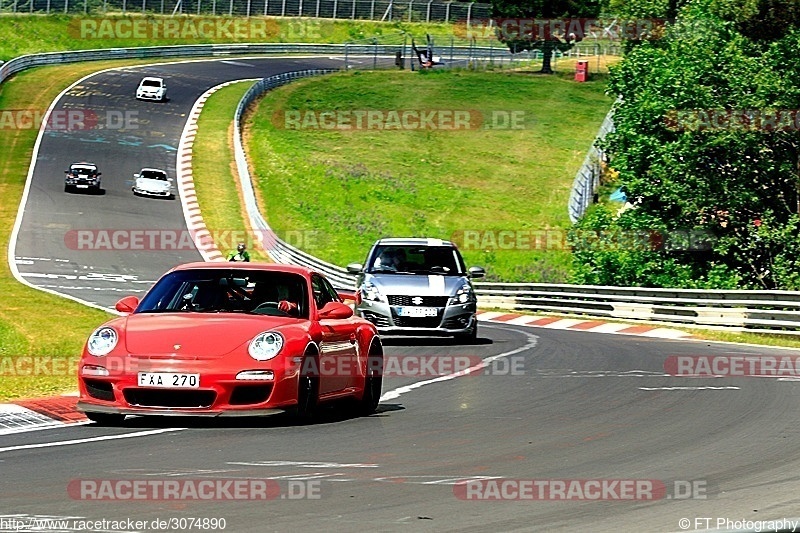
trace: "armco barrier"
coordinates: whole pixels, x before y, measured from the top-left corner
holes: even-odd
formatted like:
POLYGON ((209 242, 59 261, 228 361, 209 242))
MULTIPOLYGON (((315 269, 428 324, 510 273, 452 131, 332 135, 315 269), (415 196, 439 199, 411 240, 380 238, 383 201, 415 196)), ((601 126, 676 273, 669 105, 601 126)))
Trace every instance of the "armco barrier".
MULTIPOLYGON (((682 324, 741 329, 750 331, 789 334, 800 334, 800 293, 789 291, 724 291, 538 284, 519 284, 478 282, 475 286, 480 307, 589 315, 626 319, 642 319, 682 324)), ((0 66, 0 84, 12 74, 31 67, 52 64, 106 59, 215 56, 280 53, 340 55, 346 53, 355 55, 372 53, 376 48, 370 45, 268 44, 242 44, 157 47, 82 51, 22 56, 0 66)), ((268 89, 302 77, 324 74, 331 71, 302 71, 265 79, 256 83, 237 106, 234 144, 236 160, 246 199, 248 214, 255 228, 268 230, 268 226, 258 210, 241 141, 240 120, 244 111, 251 102, 268 89)), ((330 277, 337 288, 353 289, 354 277, 342 268, 323 261, 282 242, 267 230, 264 245, 276 261, 312 266, 330 277)), ((478 57, 479 49, 457 49, 468 56, 478 57)), ((381 55, 394 55, 384 53, 398 48, 378 45, 381 55)))
MULTIPOLYGON (((597 316, 620 319, 656 321, 690 325, 731 328, 750 331, 795 334, 800 327, 800 293, 789 291, 724 291, 545 284, 499 283, 475 282, 475 287, 480 307, 597 316)), ((316 258, 278 239, 258 210, 241 136, 241 118, 248 106, 265 92, 298 78, 329 73, 333 71, 316 70, 298 72, 267 78, 256 83, 242 98, 235 112, 234 145, 237 167, 251 225, 265 235, 264 247, 276 262, 309 266, 326 274, 337 288, 354 288, 355 278, 344 269, 316 258)))
POLYGON ((602 163, 605 157, 603 151, 597 146, 598 142, 604 139, 606 135, 614 129, 612 108, 606 116, 593 143, 588 152, 585 159, 574 180, 568 204, 568 212, 571 222, 575 222, 583 216, 588 207, 592 204, 595 192, 599 186, 602 169, 602 163))
POLYGON ((480 306, 491 308, 591 315, 611 318, 644 320, 713 327, 766 333, 800 334, 800 293, 791 291, 665 289, 658 288, 534 284, 475 283, 480 306))
POLYGON ((355 284, 355 277, 339 267, 323 261, 284 242, 276 236, 260 212, 258 208, 248 164, 242 141, 241 119, 248 106, 259 97, 269 90, 297 79, 336 72, 335 70, 305 70, 268 77, 256 82, 244 95, 237 106, 234 118, 234 151, 238 174, 251 227, 263 236, 262 245, 275 262, 287 264, 298 264, 319 270, 325 274, 336 288, 353 289, 355 284))
MULTIPOLYGON (((0 66, 0 84, 11 75, 32 67, 56 64, 101 60, 151 58, 193 58, 238 55, 273 55, 286 54, 309 55, 324 55, 341 57, 368 56, 394 57, 397 51, 405 52, 403 57, 410 57, 411 48, 400 44, 316 44, 294 43, 261 43, 249 44, 236 44, 181 45, 70 51, 25 55, 11 60, 0 66)), ((483 47, 449 47, 443 53, 443 57, 462 60, 511 58, 512 54, 506 49, 483 47)))

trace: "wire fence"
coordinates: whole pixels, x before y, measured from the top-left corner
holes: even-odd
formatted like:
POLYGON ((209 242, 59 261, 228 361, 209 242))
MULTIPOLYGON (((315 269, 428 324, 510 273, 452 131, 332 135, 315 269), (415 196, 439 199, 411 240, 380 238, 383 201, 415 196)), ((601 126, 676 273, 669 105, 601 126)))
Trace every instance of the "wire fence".
POLYGON ((604 152, 597 143, 605 138, 608 133, 614 130, 613 109, 607 114, 594 141, 587 154, 585 159, 574 180, 568 204, 568 213, 571 221, 575 223, 583 216, 588 208, 595 200, 595 194, 598 189, 606 156, 604 152))
POLYGON ((11 13, 41 13, 52 14, 63 13, 104 14, 108 13, 139 14, 237 16, 271 16, 384 21, 395 22, 464 22, 468 24, 474 20, 485 20, 491 18, 491 4, 468 2, 440 2, 413 0, 398 2, 391 0, 0 0, 0 12, 11 13))

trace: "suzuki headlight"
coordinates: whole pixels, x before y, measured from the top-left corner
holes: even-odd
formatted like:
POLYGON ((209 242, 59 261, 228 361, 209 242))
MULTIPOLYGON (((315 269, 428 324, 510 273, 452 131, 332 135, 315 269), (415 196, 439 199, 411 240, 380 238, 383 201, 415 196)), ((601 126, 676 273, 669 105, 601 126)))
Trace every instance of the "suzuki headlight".
POLYGON ((256 360, 261 361, 269 360, 277 356, 281 349, 284 341, 282 336, 278 332, 267 331, 256 336, 251 342, 248 348, 248 352, 251 357, 256 360))
POLYGON ((458 290, 450 299, 449 305, 465 304, 475 300, 475 297, 472 288, 468 283, 464 283, 458 290))
POLYGON ((91 334, 87 342, 87 349, 90 354, 94 356, 101 357, 106 355, 114 349, 118 341, 118 337, 117 333, 113 328, 106 326, 97 329, 91 334))
POLYGON ((376 285, 370 282, 366 282, 363 286, 361 291, 363 300, 376 301, 380 301, 388 303, 388 301, 380 292, 376 285))

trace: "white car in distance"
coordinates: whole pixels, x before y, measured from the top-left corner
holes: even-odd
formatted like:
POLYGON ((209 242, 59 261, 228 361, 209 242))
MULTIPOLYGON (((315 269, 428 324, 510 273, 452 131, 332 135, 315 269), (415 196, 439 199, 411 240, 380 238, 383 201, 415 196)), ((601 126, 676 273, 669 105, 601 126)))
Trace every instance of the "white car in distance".
POLYGON ((141 81, 136 91, 136 98, 144 100, 154 100, 162 102, 166 100, 167 88, 163 79, 156 77, 144 77, 141 81))
POLYGON ((134 174, 135 183, 132 189, 134 195, 141 195, 145 196, 162 197, 174 199, 174 195, 172 191, 172 185, 173 179, 168 177, 167 173, 163 170, 152 168, 144 168, 138 173, 134 174))

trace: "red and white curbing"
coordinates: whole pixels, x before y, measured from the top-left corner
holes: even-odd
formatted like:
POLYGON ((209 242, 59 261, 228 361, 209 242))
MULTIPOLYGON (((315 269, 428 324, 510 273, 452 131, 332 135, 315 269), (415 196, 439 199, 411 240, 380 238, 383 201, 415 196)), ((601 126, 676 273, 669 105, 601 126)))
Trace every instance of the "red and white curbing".
POLYGON ((206 262, 224 261, 224 256, 215 243, 211 234, 203 220, 196 194, 193 178, 192 167, 193 146, 198 129, 197 124, 201 111, 211 94, 226 86, 242 81, 256 81, 254 80, 237 80, 218 85, 203 93, 194 104, 190 112, 179 142, 176 167, 178 188, 186 224, 188 229, 191 233, 200 253, 206 262))
POLYGON ((678 330, 656 326, 615 323, 589 319, 577 319, 535 316, 516 313, 479 311, 478 320, 483 321, 542 328, 612 334, 635 335, 654 338, 671 339, 690 339, 695 338, 692 334, 678 330))
POLYGON ((84 414, 77 411, 76 406, 78 395, 76 394, 24 400, 20 400, 7 404, 0 404, 0 436, 17 433, 59 427, 69 424, 87 423, 88 421, 84 414))

